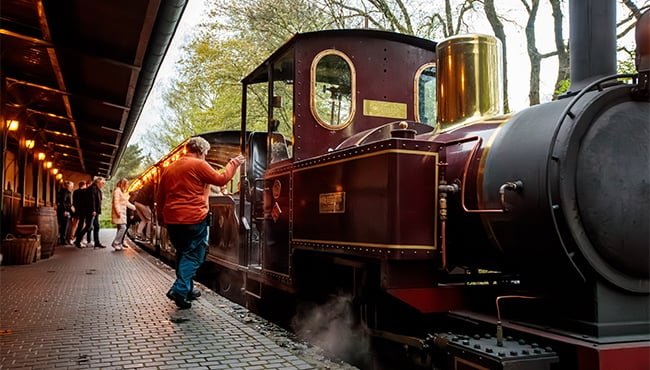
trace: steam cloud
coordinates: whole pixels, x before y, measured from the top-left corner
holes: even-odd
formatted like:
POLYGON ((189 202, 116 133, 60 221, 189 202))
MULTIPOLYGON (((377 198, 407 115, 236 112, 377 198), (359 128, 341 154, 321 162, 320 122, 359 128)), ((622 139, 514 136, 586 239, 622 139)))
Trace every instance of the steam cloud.
POLYGON ((334 297, 324 304, 320 305, 311 305, 300 308, 292 320, 291 324, 296 334, 300 337, 319 347, 329 353, 349 362, 363 362, 370 354, 370 340, 367 332, 364 327, 357 322, 352 311, 352 297, 339 295, 334 297))

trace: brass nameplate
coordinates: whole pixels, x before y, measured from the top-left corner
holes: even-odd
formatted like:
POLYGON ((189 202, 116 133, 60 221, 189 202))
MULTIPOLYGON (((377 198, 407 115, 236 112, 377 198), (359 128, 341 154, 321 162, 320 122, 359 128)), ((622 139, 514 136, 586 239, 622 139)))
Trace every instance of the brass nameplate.
POLYGON ((366 116, 382 117, 386 118, 401 119, 407 119, 407 105, 403 103, 380 101, 364 99, 363 104, 363 114, 366 116))
POLYGON ((345 213, 345 192, 339 192, 335 193, 324 193, 319 195, 319 213, 345 213))

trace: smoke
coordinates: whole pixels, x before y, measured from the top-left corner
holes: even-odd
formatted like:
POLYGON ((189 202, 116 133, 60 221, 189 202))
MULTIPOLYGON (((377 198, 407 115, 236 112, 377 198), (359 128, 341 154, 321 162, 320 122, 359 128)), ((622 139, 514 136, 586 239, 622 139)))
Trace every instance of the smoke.
POLYGON ((328 302, 321 305, 310 304, 298 308, 296 315, 292 318, 291 325, 297 335, 301 338, 322 349, 328 353, 349 362, 364 362, 370 354, 370 339, 364 326, 358 323, 353 312, 352 298, 346 294, 332 297, 328 302))

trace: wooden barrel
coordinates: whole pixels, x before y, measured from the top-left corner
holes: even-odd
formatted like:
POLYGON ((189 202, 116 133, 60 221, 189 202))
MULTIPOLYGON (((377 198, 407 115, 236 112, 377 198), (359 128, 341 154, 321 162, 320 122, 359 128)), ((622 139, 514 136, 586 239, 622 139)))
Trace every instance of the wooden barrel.
POLYGON ((55 207, 23 207, 22 209, 21 224, 31 224, 38 225, 38 230, 41 237, 41 258, 48 258, 54 254, 54 248, 58 240, 58 225, 56 211, 55 207))

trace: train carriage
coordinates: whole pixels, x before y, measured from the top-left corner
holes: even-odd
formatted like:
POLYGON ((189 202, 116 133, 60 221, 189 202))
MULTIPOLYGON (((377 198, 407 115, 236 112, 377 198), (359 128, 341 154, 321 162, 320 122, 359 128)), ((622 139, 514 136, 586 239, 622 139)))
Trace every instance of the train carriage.
MULTIPOLYGON (((650 367, 650 236, 648 230, 650 203, 650 149, 646 139, 650 134, 647 72, 643 70, 627 84, 615 75, 615 48, 602 47, 593 64, 573 72, 572 90, 559 100, 509 115, 502 114, 500 43, 491 36, 463 35, 437 43, 410 36, 371 30, 331 30, 296 35, 242 80, 242 130, 202 134, 213 145, 207 157, 217 168, 242 151, 248 162, 226 194, 210 196, 210 242, 207 260, 219 273, 214 286, 227 297, 246 304, 277 304, 277 294, 323 303, 334 294, 348 294, 360 322, 371 335, 413 347, 426 354, 436 369, 644 369, 650 367), (252 132, 247 129, 258 120, 266 121, 266 131, 252 132)), ((589 23, 614 28, 614 2, 600 0, 587 7, 583 1, 571 1, 572 14, 582 13, 586 21, 572 17, 572 30, 588 33, 589 23)), ((183 153, 181 144, 132 184, 154 183, 165 165, 183 153)), ((175 258, 162 232, 158 242, 161 254, 175 258)), ((572 55, 593 51, 573 48, 572 55)))

